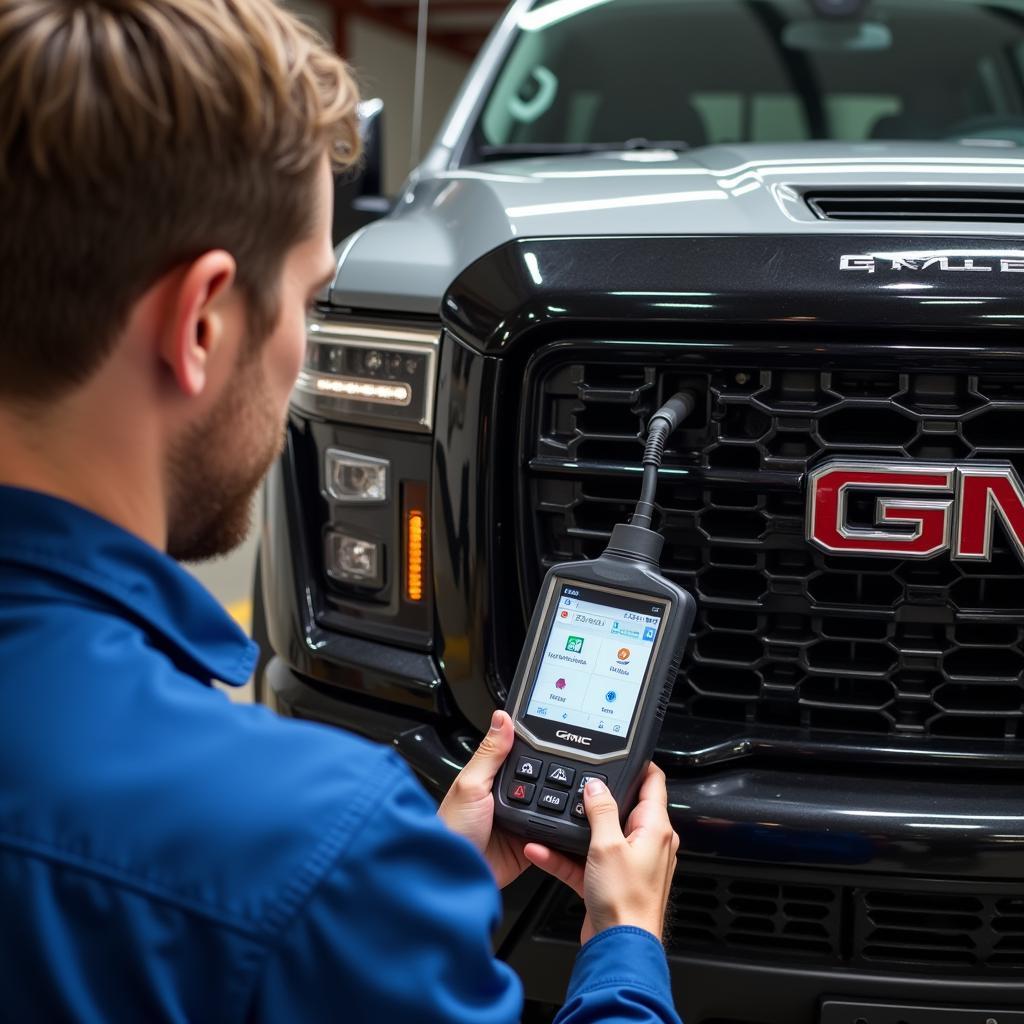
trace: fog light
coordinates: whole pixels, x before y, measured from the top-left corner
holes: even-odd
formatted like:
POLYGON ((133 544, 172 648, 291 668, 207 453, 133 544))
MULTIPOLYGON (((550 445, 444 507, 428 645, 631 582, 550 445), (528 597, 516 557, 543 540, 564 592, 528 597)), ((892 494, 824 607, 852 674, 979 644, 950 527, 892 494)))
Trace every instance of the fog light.
POLYGON ((380 503, 387 500, 387 481, 390 464, 387 460, 374 458, 336 449, 328 449, 325 459, 325 488, 330 497, 341 503, 354 504, 380 503))
POLYGON ((329 576, 346 583, 355 583, 370 586, 380 586, 382 581, 380 545, 375 542, 345 534, 331 531, 326 536, 326 570, 329 576))

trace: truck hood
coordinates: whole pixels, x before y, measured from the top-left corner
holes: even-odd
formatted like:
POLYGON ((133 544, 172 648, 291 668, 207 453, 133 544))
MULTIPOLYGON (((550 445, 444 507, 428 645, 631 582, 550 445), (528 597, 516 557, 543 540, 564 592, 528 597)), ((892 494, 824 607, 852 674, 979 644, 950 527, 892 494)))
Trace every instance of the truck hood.
POLYGON ((515 238, 636 235, 874 234, 1019 236, 1020 224, 907 221, 829 221, 817 219, 803 197, 808 190, 907 187, 986 189, 1020 186, 1024 179, 1024 157, 1017 148, 1001 148, 983 140, 970 145, 942 143, 852 144, 820 142, 778 145, 713 146, 685 152, 645 151, 508 160, 477 165, 420 178, 406 191, 391 214, 356 233, 339 247, 339 269, 329 295, 333 304, 356 308, 435 315, 447 286, 468 265, 490 250, 515 238))

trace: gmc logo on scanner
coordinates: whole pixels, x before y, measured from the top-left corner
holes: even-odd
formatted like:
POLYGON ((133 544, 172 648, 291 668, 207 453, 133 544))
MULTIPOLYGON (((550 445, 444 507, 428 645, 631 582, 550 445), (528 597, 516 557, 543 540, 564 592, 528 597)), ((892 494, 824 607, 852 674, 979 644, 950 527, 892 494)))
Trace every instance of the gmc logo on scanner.
POLYGON ((840 459, 828 461, 808 474, 806 538, 829 554, 884 555, 924 560, 950 549, 953 560, 991 561, 993 521, 1000 519, 1020 559, 1024 563, 1024 487, 1010 463, 917 464, 904 462, 885 463, 840 459), (851 498, 875 496, 873 523, 851 522, 850 510, 851 498))
POLYGON ((556 731, 556 738, 579 744, 585 746, 589 746, 591 742, 591 738, 582 736, 562 730, 556 731))

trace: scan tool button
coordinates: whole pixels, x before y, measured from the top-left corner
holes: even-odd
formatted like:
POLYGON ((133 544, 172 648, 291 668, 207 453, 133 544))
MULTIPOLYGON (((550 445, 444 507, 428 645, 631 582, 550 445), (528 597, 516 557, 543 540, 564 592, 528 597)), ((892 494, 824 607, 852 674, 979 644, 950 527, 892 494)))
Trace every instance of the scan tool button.
POLYGON ((513 781, 509 784, 507 795, 509 800, 518 803, 525 804, 529 804, 532 800, 536 784, 527 782, 513 781))
POLYGON ((590 779, 597 779, 607 784, 607 776, 595 773, 582 773, 579 784, 576 790, 577 797, 582 797, 586 784, 590 779))
POLYGON ((586 821, 587 819, 586 813, 583 801, 582 799, 575 799, 572 804, 571 813, 572 817, 586 821))
POLYGON ((545 781, 548 783, 566 788, 571 788, 575 775, 575 769, 552 762, 549 766, 545 781))
POLYGON ((516 761, 515 774, 517 779, 529 781, 535 781, 540 777, 542 765, 541 760, 525 757, 521 757, 516 761))
POLYGON ((538 808, 552 813, 559 814, 565 809, 568 794, 545 788, 541 790, 537 804, 538 808))

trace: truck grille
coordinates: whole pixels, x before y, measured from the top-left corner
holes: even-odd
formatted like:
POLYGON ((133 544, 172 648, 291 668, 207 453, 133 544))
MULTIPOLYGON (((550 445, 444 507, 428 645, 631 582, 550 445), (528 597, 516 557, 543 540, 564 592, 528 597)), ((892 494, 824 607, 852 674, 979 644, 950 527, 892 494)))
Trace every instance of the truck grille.
MULTIPOLYGON (((804 880, 772 880, 711 874, 689 864, 677 875, 668 906, 665 944, 669 955, 708 954, 744 959, 773 959, 880 969, 908 969, 923 973, 1009 975, 1024 974, 1024 898, 1002 890, 966 891, 959 882, 925 884, 917 891, 848 885, 809 884, 804 880)), ((544 917, 539 931, 547 937, 575 941, 583 916, 583 905, 573 893, 558 893, 544 917)))
MULTIPOLYGON (((805 472, 829 456, 930 460, 1000 459, 1024 469, 1024 376, 963 366, 923 370, 876 363, 861 370, 838 364, 826 346, 809 348, 816 366, 799 365, 798 346, 767 343, 757 348, 754 366, 727 345, 697 346, 681 342, 656 349, 631 345, 628 355, 611 343, 538 352, 528 368, 520 444, 525 471, 520 492, 520 537, 527 605, 532 604, 543 570, 556 562, 600 554, 615 523, 628 519, 638 494, 645 422, 658 405, 682 386, 706 396, 689 425, 675 436, 666 455, 658 500, 666 546, 663 569, 698 598, 699 618, 673 694, 670 714, 738 723, 960 742, 1024 739, 1023 569, 1000 525, 995 528, 992 562, 953 562, 944 554, 925 561, 828 556, 805 541, 805 472)), ((874 506, 857 508, 852 513, 870 518, 874 506)))

